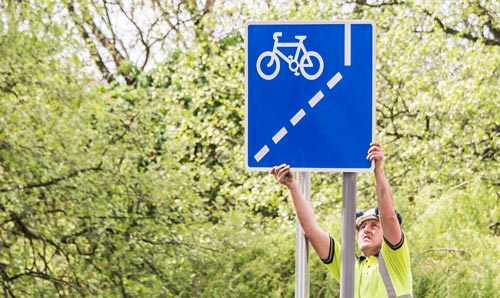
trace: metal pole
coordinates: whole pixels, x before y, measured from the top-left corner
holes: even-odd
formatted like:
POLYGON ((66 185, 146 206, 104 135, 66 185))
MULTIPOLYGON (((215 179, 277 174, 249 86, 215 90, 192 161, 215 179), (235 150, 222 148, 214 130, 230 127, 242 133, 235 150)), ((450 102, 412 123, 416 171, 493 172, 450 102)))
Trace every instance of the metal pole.
POLYGON ((343 183, 342 206, 342 243, 340 281, 340 298, 354 298, 354 272, 355 252, 354 248, 355 238, 355 227, 356 205, 356 173, 347 173, 343 173, 343 183))
MULTIPOLYGON (((309 298, 309 272, 308 268, 309 256, 309 241, 305 236, 301 226, 297 218, 296 227, 297 225, 296 234, 296 238, 295 271, 296 275, 295 290, 295 298, 309 298)), ((306 200, 310 202, 310 172, 299 172, 297 180, 306 200)))

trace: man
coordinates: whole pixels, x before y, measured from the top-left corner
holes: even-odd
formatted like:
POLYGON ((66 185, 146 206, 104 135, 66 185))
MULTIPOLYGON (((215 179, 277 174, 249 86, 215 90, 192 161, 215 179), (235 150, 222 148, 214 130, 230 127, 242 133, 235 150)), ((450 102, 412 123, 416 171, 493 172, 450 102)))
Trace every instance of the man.
MULTIPOLYGON (((408 298, 412 296, 412 278, 408 244, 400 227, 401 217, 395 212, 391 188, 385 175, 383 168, 384 151, 379 142, 372 142, 368 151, 367 160, 375 162, 374 171, 376 186, 377 208, 357 213, 356 228, 358 246, 364 255, 359 257, 355 264, 354 297, 366 298, 371 297, 379 298, 390 297, 408 298)), ((336 279, 340 282, 340 265, 341 245, 320 228, 311 207, 302 193, 294 178, 289 165, 284 164, 272 168, 270 171, 280 183, 288 187, 292 198, 295 211, 304 232, 318 255, 336 279)))

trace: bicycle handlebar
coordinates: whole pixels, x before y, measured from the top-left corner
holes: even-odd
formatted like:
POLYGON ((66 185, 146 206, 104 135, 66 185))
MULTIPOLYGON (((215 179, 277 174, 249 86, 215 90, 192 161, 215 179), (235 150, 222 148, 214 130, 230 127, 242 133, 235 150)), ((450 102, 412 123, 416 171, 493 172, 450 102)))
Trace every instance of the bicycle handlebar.
POLYGON ((273 34, 273 38, 276 42, 278 38, 282 36, 282 32, 276 32, 273 34))

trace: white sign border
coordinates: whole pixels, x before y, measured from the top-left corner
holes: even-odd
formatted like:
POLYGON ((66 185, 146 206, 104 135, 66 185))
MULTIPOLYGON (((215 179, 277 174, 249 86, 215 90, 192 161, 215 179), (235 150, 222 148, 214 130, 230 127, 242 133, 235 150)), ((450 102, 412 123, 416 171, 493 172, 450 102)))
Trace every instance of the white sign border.
MULTIPOLYGON (((372 80, 372 143, 375 139, 376 123, 376 72, 376 26, 374 20, 344 20, 322 21, 296 21, 293 20, 289 21, 248 21, 245 25, 245 137, 244 141, 245 159, 244 158, 245 168, 249 171, 269 171, 271 167, 249 167, 248 138, 248 67, 249 63, 248 58, 248 29, 250 25, 310 25, 349 24, 368 24, 372 26, 372 80)), ((373 171, 374 167, 374 161, 369 168, 308 168, 292 167, 292 170, 303 172, 355 172, 360 173, 373 171)))

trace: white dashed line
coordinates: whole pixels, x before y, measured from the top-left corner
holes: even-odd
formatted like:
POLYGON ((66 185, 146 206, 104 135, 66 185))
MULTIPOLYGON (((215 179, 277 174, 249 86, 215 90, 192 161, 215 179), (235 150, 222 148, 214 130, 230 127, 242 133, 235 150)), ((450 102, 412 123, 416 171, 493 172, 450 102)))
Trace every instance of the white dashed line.
POLYGON ((308 103, 309 103, 310 107, 313 108, 324 96, 323 92, 320 90, 310 99, 308 103))
POLYGON ((327 86, 331 89, 342 79, 342 75, 338 72, 327 82, 327 86))
MULTIPOLYGON (((314 108, 324 97, 324 93, 320 90, 308 101, 309 107, 314 108)), ((290 120, 291 124, 295 127, 300 120, 306 115, 305 109, 300 109, 290 120)), ((286 136, 288 132, 286 128, 282 127, 272 138, 273 142, 276 144, 285 136, 286 136)), ((342 79, 342 76, 338 71, 327 83, 328 88, 331 89, 342 79)), ((258 163, 270 150, 268 146, 264 145, 258 152, 254 157, 258 163)), ((350 61, 350 55, 349 58, 350 61)))
POLYGON ((291 124, 294 126, 306 115, 305 111, 302 109, 300 109, 290 120, 291 124))
POLYGON ((288 132, 285 127, 284 127, 280 129, 281 130, 277 132, 272 138, 272 139, 276 145, 288 132))
POLYGON ((258 163, 269 151, 269 147, 266 145, 264 145, 254 157, 258 163))

